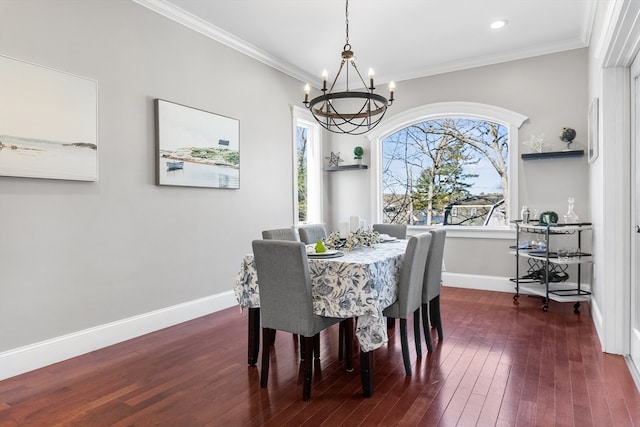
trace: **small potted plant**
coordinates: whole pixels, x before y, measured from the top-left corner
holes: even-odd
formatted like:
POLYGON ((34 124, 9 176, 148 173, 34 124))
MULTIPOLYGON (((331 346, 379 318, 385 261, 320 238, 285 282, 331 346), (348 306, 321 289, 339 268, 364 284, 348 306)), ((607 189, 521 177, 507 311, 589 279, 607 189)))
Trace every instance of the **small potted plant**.
POLYGON ((360 146, 356 146, 354 149, 353 154, 354 152, 354 159, 357 160, 357 163, 360 164, 362 163, 363 153, 364 155, 364 149, 360 146))

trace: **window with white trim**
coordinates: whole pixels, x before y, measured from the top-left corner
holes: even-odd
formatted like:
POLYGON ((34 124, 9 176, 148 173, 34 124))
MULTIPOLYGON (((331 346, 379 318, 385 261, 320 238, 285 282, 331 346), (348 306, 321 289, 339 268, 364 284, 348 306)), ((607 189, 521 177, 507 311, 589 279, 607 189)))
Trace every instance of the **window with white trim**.
POLYGON ((293 204, 294 208, 293 219, 294 224, 322 223, 322 148, 320 127, 307 110, 294 106, 292 110, 293 116, 293 149, 294 195, 293 204))
POLYGON ((518 129, 526 118, 520 114, 494 106, 472 103, 438 103, 424 106, 404 113, 386 123, 384 128, 369 137, 372 143, 373 200, 372 215, 378 222, 417 225, 453 225, 473 228, 492 227, 507 227, 517 210, 517 153, 518 129))

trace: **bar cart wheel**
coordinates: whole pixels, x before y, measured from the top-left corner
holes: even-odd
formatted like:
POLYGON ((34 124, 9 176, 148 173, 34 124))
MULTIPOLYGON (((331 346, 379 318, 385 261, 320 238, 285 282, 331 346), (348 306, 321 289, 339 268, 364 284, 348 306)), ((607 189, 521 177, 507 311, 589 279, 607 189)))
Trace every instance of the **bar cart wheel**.
POLYGON ((574 308, 574 312, 575 314, 579 314, 580 312, 579 307, 580 309, 580 302, 576 302, 573 306, 574 308))

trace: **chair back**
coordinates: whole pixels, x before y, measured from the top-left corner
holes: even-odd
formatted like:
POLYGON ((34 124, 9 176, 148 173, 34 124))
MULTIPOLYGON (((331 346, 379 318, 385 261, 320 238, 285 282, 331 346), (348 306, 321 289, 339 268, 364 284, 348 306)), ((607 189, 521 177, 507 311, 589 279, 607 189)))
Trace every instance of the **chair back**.
POLYGON ((392 237, 395 237, 401 239, 407 239, 407 224, 374 224, 372 227, 373 231, 376 231, 381 234, 386 234, 392 237))
POLYGON ((436 229, 428 231, 432 235, 431 248, 427 260, 424 275, 424 281, 422 299, 422 303, 427 303, 440 294, 442 275, 443 258, 446 235, 446 229, 436 229))
POLYGON ((299 228, 298 233, 299 231, 300 240, 306 244, 316 243, 318 239, 324 239, 328 236, 324 225, 307 225, 299 228))
POLYGON ((417 235, 410 237, 402 264, 398 286, 398 297, 397 301, 398 305, 398 318, 407 318, 419 308, 421 307, 422 301, 423 277, 432 237, 430 233, 422 233, 417 235))
POLYGON ((266 230, 262 231, 262 238, 266 240, 277 240, 294 241, 298 241, 298 237, 296 232, 294 228, 284 228, 278 229, 266 230))
POLYGON ((254 240, 252 244, 259 286, 261 319, 262 327, 285 331, 305 336, 313 336, 318 332, 314 330, 314 318, 310 275, 307 256, 304 243, 275 240, 254 240))

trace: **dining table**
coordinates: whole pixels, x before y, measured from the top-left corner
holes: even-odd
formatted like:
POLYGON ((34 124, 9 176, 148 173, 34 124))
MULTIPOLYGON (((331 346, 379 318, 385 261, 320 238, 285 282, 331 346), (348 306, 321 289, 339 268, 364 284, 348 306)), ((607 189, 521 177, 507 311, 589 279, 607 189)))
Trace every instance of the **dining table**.
MULTIPOLYGON (((388 342, 387 324, 382 311, 396 300, 399 276, 407 244, 406 239, 390 239, 370 246, 359 246, 349 250, 343 249, 331 251, 323 255, 308 251, 309 270, 311 278, 313 305, 314 313, 321 316, 350 319, 356 317, 356 326, 355 335, 360 346, 361 372, 363 392, 364 396, 371 396, 373 392, 373 352, 388 342)), ((252 253, 243 257, 234 287, 235 296, 241 308, 249 310, 248 347, 248 359, 250 365, 256 365, 260 331, 259 312, 260 303, 258 278, 252 253)))

